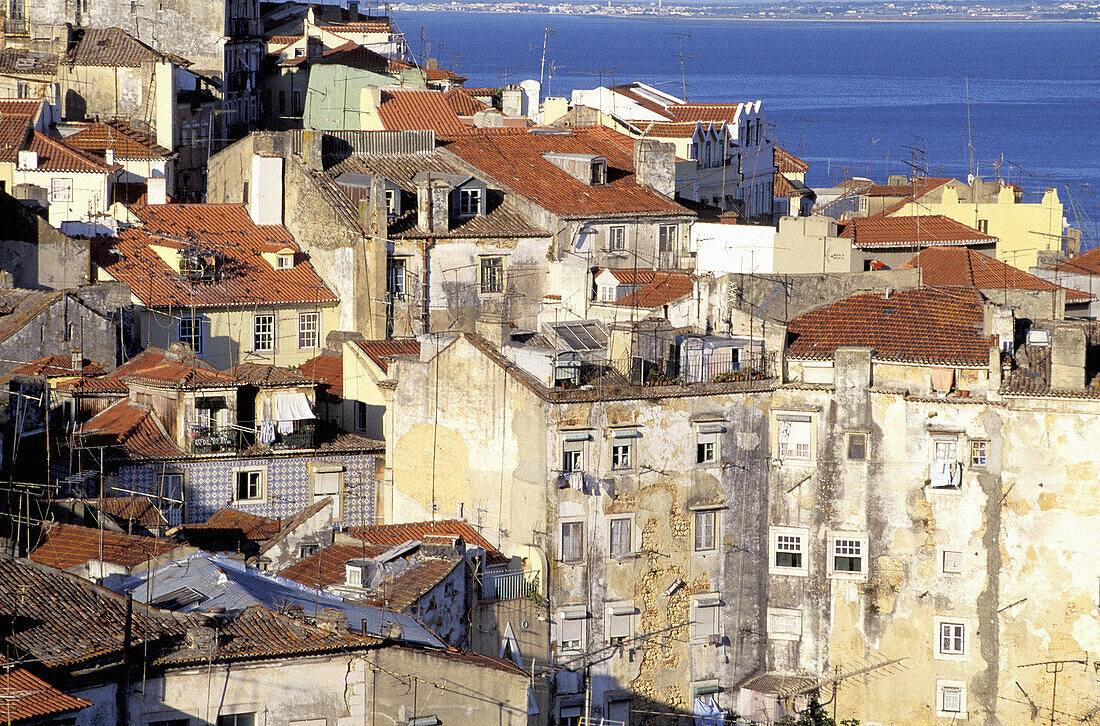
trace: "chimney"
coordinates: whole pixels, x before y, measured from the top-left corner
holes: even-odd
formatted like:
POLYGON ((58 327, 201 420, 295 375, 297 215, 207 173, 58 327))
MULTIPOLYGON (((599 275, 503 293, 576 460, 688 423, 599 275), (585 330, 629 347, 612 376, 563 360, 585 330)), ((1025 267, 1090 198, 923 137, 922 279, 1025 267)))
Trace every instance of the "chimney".
POLYGON ((508 85, 503 88, 501 97, 502 111, 505 116, 510 118, 523 117, 523 96, 521 88, 517 85, 508 85))
POLYGON ((349 22, 359 22, 359 3, 354 0, 348 2, 348 16, 349 22))
POLYGON ((167 203, 166 184, 166 178, 162 177, 150 177, 147 180, 146 204, 150 205, 163 205, 167 203))
POLYGON ((196 626, 187 629, 185 645, 188 649, 198 651, 204 653, 213 653, 216 648, 217 642, 217 636, 214 628, 207 626, 196 626))
POLYGON ((1084 330, 1079 326, 1071 324, 1060 324, 1054 327, 1051 342, 1051 361, 1050 388, 1057 390, 1082 390, 1086 388, 1087 380, 1085 364, 1086 360, 1086 342, 1084 330))
POLYGON ((418 225, 423 229, 434 234, 449 232, 450 220, 449 200, 451 188, 449 184, 441 179, 433 179, 429 176, 416 182, 417 200, 418 225))
POLYGON ((249 209, 250 216, 256 225, 281 225, 283 221, 283 158, 276 156, 268 156, 252 155, 249 209))
POLYGON ((316 626, 329 632, 336 633, 344 633, 348 631, 349 623, 348 616, 343 611, 333 608, 323 608, 317 614, 315 620, 316 626))
POLYGON ((17 155, 17 165, 19 170, 36 170, 38 166, 38 161, 37 152, 29 150, 20 150, 17 155))
POLYGON ((650 139, 636 139, 634 143, 633 160, 637 183, 651 188, 655 191, 669 198, 674 197, 675 187, 675 146, 670 143, 665 143, 650 139))
POLYGON ((323 51, 323 45, 321 37, 311 37, 306 38, 306 57, 309 62, 313 62, 321 58, 323 51))
POLYGON ((426 62, 426 68, 429 70, 438 70, 438 58, 428 58, 426 62))
POLYGON ((105 150, 105 161, 108 166, 114 165, 114 150, 109 148, 105 150))
POLYGON ((322 151, 322 146, 323 132, 313 129, 305 129, 302 133, 302 143, 301 154, 308 168, 314 171, 324 171, 322 151))
POLYGON ((383 637, 392 640, 400 640, 402 637, 402 628, 400 624, 395 621, 391 621, 382 625, 383 637))
POLYGON ((478 335, 485 339, 498 349, 511 340, 511 326, 506 314, 501 311, 491 310, 480 310, 475 321, 475 330, 478 335))
POLYGON ((78 372, 82 371, 83 367, 83 354, 82 349, 76 348, 71 351, 71 370, 78 372))

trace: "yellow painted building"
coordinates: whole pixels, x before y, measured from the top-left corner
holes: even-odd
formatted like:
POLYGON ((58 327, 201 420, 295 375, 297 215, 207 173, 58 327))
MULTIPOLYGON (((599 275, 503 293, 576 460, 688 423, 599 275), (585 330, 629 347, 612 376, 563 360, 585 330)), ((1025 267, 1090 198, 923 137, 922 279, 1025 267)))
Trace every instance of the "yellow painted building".
MULTIPOLYGON (((907 202, 889 216, 944 215, 999 239, 996 255, 999 260, 1025 271, 1036 265, 1038 252, 1063 249, 1064 211, 1056 189, 1047 190, 1039 203, 1025 203, 1019 200, 1016 189, 1010 186, 1000 186, 995 194, 977 194, 977 201, 968 201, 959 195, 959 190, 950 185, 944 185, 932 193, 907 202)), ((963 186, 964 197, 969 196, 963 186)))

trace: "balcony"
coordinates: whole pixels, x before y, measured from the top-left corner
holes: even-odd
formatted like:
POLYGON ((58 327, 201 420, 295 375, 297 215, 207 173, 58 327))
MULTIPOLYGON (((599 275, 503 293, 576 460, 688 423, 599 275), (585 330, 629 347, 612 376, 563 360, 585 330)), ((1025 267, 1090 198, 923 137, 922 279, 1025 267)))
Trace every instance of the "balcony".
POLYGON ((487 600, 505 600, 527 598, 539 595, 539 573, 532 571, 506 572, 495 572, 489 571, 482 576, 481 597, 487 600))
POLYGON ((231 427, 204 427, 194 426, 190 432, 190 448, 192 453, 199 454, 220 453, 239 449, 242 441, 241 432, 231 427))
POLYGON ((29 30, 28 21, 24 18, 6 18, 4 21, 4 29, 6 34, 10 35, 25 36, 29 34, 29 30))

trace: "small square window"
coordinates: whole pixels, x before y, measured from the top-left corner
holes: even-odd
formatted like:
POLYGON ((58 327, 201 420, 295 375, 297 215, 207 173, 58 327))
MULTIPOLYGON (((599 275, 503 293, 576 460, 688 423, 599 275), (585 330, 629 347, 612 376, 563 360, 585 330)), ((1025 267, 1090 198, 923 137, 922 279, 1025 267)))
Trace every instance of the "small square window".
POLYGON ((776 417, 777 430, 778 458, 785 460, 811 460, 812 433, 812 417, 808 415, 799 415, 785 414, 776 417))
POLYGON ((567 441, 563 443, 562 460, 562 472, 567 474, 582 471, 583 467, 583 442, 567 441))
POLYGON ((610 603, 607 608, 607 637, 610 644, 622 643, 632 637, 634 614, 637 612, 633 602, 610 603))
POLYGON ((559 638, 559 646, 561 650, 581 650, 585 647, 587 611, 582 607, 566 609, 559 614, 560 629, 559 638))
POLYGON ((217 717, 217 726, 255 726, 255 713, 239 713, 241 714, 223 715, 217 717))
POLYGON ((944 718, 950 718, 954 720, 966 718, 966 683, 959 681, 942 681, 937 681, 936 706, 937 716, 944 718))
POLYGON ((834 536, 833 541, 832 566, 833 573, 860 574, 865 573, 866 552, 865 541, 862 537, 840 536, 834 536))
POLYGON ((289 269, 294 267, 294 254, 280 254, 276 256, 276 269, 289 269))
POLYGON ((611 449, 612 469, 628 469, 632 467, 632 457, 633 443, 629 440, 621 440, 613 443, 611 449))
POLYGON ((847 435, 847 459, 855 461, 861 461, 866 460, 867 434, 862 432, 852 432, 847 435))
POLYGON ((584 522, 562 522, 561 527, 561 561, 566 562, 573 562, 582 561, 584 554, 584 522))
POLYGON ((480 259, 480 292, 483 294, 499 294, 503 293, 503 280, 504 270, 502 257, 484 257, 480 259))
POLYGON ((970 445, 970 467, 983 467, 987 465, 988 440, 971 440, 970 445))
POLYGON ((699 431, 696 436, 696 455, 695 462, 698 464, 710 464, 717 463, 719 454, 718 449, 718 434, 709 432, 699 431))
POLYGON ((978 231, 983 234, 988 234, 989 226, 989 219, 978 219, 978 231))
POLYGON ((246 470, 238 470, 235 475, 235 485, 236 499, 239 501, 261 501, 264 497, 264 469, 248 469, 246 470))
POLYGON ((597 290, 598 296, 598 300, 601 302, 615 302, 617 299, 617 286, 613 285, 599 285, 597 290))
POLYGON ((481 197, 481 190, 476 188, 472 189, 461 189, 459 193, 459 214, 463 216, 471 216, 480 213, 481 197))
POLYGON ((964 656, 966 652, 966 627, 964 623, 943 621, 938 623, 937 632, 937 653, 941 655, 954 656, 964 656))
POLYGON ((70 178, 53 178, 51 181, 50 202, 73 202, 73 180, 70 178))
POLYGON ((716 537, 718 510, 711 509, 695 511, 695 518, 694 547, 695 551, 710 551, 716 549, 716 537))
POLYGON ((617 226, 609 227, 608 234, 608 249, 612 251, 622 251, 626 249, 626 244, 625 240, 626 234, 626 230, 625 226, 617 226))
POLYGON ((633 533, 632 520, 628 517, 621 517, 609 520, 610 555, 613 557, 622 557, 629 554, 633 551, 633 533))
POLYGON ((941 571, 945 574, 960 574, 962 571, 962 552, 959 550, 949 550, 945 549, 941 551, 941 571))
POLYGON ((780 575, 807 575, 807 544, 809 535, 807 530, 787 527, 773 527, 770 533, 771 546, 770 573, 780 575))

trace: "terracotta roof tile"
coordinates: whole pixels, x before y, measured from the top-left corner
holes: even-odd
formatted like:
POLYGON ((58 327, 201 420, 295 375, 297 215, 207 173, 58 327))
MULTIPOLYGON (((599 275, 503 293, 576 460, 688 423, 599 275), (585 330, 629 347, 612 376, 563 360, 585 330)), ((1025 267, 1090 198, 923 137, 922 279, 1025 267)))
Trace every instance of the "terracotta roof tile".
MULTIPOLYGON (((120 28, 85 28, 83 37, 79 40, 64 60, 68 65, 122 67, 140 67, 143 62, 158 62, 172 57, 156 51, 120 28)), ((188 64, 182 59, 175 59, 182 64, 188 64)))
POLYGON ((372 558, 382 554, 390 549, 392 545, 382 544, 372 544, 364 542, 364 546, 352 545, 333 545, 314 555, 305 558, 286 569, 279 572, 279 576, 295 581, 307 586, 322 589, 326 586, 346 581, 345 564, 350 560, 363 557, 372 558))
POLYGON ((0 49, 0 71, 14 74, 22 77, 33 76, 54 76, 57 70, 58 54, 52 52, 42 53, 14 47, 0 49))
POLYGON ((87 446, 107 446, 115 449, 135 460, 177 458, 184 455, 183 451, 171 440, 150 408, 140 406, 125 399, 114 404, 85 423, 80 432, 87 446))
POLYGON ((41 100, 5 99, 0 99, 0 161, 4 162, 13 163, 17 160, 17 152, 25 147, 26 142, 42 104, 41 100))
POLYGON ((147 496, 116 496, 86 500, 92 505, 104 512, 117 519, 132 520, 145 527, 155 527, 168 524, 161 512, 147 496))
POLYGON ((261 226, 254 224, 242 204, 169 204, 139 207, 133 210, 143 223, 142 227, 125 230, 116 238, 100 240, 95 250, 96 263, 113 277, 130 284, 133 294, 145 304, 153 306, 215 307, 219 308, 253 306, 259 304, 334 303, 338 300, 321 279, 308 260, 299 260, 292 268, 276 269, 260 254, 288 247, 299 253, 298 246, 283 226, 261 226), (193 244, 202 246, 202 250, 219 256, 219 279, 209 282, 189 280, 174 269, 153 249, 153 245, 181 249, 193 244))
POLYGON ((382 592, 376 591, 355 601, 375 607, 382 607, 398 612, 405 612, 418 601, 421 597, 462 564, 460 559, 452 560, 431 558, 431 559, 414 559, 410 568, 386 581, 382 592))
POLYGON ((34 720, 44 717, 82 709, 92 705, 89 701, 66 694, 24 669, 11 666, 0 656, 0 719, 0 726, 34 720))
POLYGON ((278 531, 262 543, 259 550, 259 554, 263 554, 284 540, 292 532, 328 507, 332 506, 334 502, 333 497, 327 496, 300 510, 291 516, 284 519, 277 520, 279 527, 278 531))
POLYGON ((343 397, 343 360, 342 355, 323 352, 316 357, 302 364, 298 369, 302 375, 316 382, 327 385, 329 393, 337 397, 343 397))
POLYGON ((239 531, 246 539, 256 542, 263 542, 277 535, 280 530, 280 522, 275 519, 264 517, 228 507, 223 507, 210 516, 205 523, 187 525, 185 529, 201 529, 234 530, 239 531))
POLYGON ((683 104, 674 104, 667 107, 667 112, 678 121, 709 121, 731 123, 735 121, 739 112, 743 110, 746 105, 741 103, 725 104, 706 104, 687 103, 683 104))
POLYGON ((655 122, 641 127, 643 136, 661 138, 692 138, 699 126, 699 122, 684 122, 680 123, 668 122, 655 122))
POLYGON ((1100 275, 1100 246, 1087 251, 1059 262, 1056 264, 1055 269, 1061 272, 1092 275, 1100 275))
POLYGON ((18 366, 12 369, 12 374, 52 377, 60 377, 83 376, 91 377, 102 376, 107 372, 104 366, 86 359, 82 359, 82 367, 79 371, 73 368, 71 355, 55 355, 18 366))
POLYGON ((62 570, 79 566, 91 560, 99 560, 128 568, 136 566, 179 546, 177 541, 170 539, 160 539, 114 532, 67 524, 56 524, 46 531, 43 542, 29 554, 29 560, 62 570))
MULTIPOLYGON (((0 614, 8 622, 22 623, 20 627, 5 635, 7 642, 19 652, 26 653, 48 667, 83 662, 101 655, 121 654, 124 642, 126 603, 123 597, 77 577, 29 560, 15 559, 0 559, 0 614)), ((181 637, 186 628, 184 621, 169 613, 141 606, 133 608, 133 646, 181 637)))
POLYGON ((694 216, 686 208, 636 182, 631 151, 633 140, 604 127, 586 127, 573 129, 535 130, 525 133, 503 134, 470 134, 453 140, 446 148, 466 162, 517 194, 565 218, 587 218, 616 215, 694 216), (603 156, 608 163, 608 183, 592 186, 579 180, 543 157, 550 153, 570 153, 603 156))
POLYGON ((386 89, 381 92, 381 103, 377 109, 386 130, 409 130, 430 129, 442 134, 464 134, 468 128, 461 120, 442 92, 393 89, 386 89))
POLYGON ((433 523, 429 522, 407 523, 350 527, 347 531, 350 535, 368 542, 392 546, 412 540, 422 540, 425 536, 444 534, 444 535, 461 536, 466 544, 481 548, 491 553, 499 554, 498 550, 479 534, 476 529, 464 520, 440 520, 433 523))
POLYGON ((104 157, 107 150, 112 150, 115 160, 143 160, 162 159, 172 155, 171 150, 161 147, 149 135, 133 130, 125 120, 114 119, 104 122, 92 122, 85 124, 80 131, 64 139, 65 144, 75 149, 94 154, 99 157, 104 157))
POLYGON ((921 269, 921 284, 933 286, 961 286, 983 289, 1050 290, 1065 290, 1066 301, 1077 303, 1094 300, 1096 296, 1063 287, 1013 267, 972 249, 955 247, 931 247, 923 250, 907 263, 904 267, 921 269))
POLYGON ((636 84, 622 84, 624 85, 611 86, 610 90, 629 99, 648 111, 664 116, 666 118, 673 119, 671 115, 666 109, 666 105, 663 105, 638 92, 636 84))
POLYGON ((6 340, 16 333, 55 303, 63 298, 66 293, 53 291, 37 291, 13 289, 0 289, 0 341, 6 340))
POLYGON ((107 165, 103 159, 70 147, 64 142, 47 136, 37 131, 33 131, 28 149, 37 153, 37 171, 107 174, 121 167, 107 165))
POLYGON ((418 356, 420 352, 420 342, 415 339, 390 339, 386 340, 358 340, 354 343, 366 353, 371 360, 376 364, 383 373, 388 372, 388 363, 387 358, 397 355, 407 355, 418 356))
POLYGON ((806 196, 816 198, 815 192, 803 183, 797 180, 793 180, 781 173, 774 174, 773 195, 780 198, 790 198, 806 196))
POLYGON ((224 384, 225 376, 192 355, 181 357, 158 347, 150 347, 136 355, 108 374, 100 377, 60 382, 57 386, 59 390, 67 390, 77 394, 84 393, 92 395, 103 393, 125 394, 130 389, 125 379, 132 378, 145 379, 148 372, 148 381, 181 383, 189 379, 195 379, 194 370, 202 371, 206 374, 198 378, 201 383, 210 380, 211 375, 224 384))
POLYGON ((961 246, 995 243, 999 240, 943 215, 922 215, 920 216, 857 218, 848 221, 839 236, 853 240, 853 245, 859 248, 922 247, 950 245, 961 246))
POLYGON ((311 378, 294 369, 270 364, 242 363, 225 371, 236 383, 242 383, 261 386, 294 385, 306 385, 313 382, 311 378))
POLYGON ((654 308, 670 303, 692 293, 694 286, 694 281, 690 273, 667 271, 655 271, 651 281, 634 289, 632 293, 616 301, 618 305, 633 307, 654 308))
POLYGON ((978 291, 965 288, 921 288, 896 292, 887 297, 882 294, 859 294, 806 313, 788 323, 788 357, 806 359, 831 359, 838 347, 851 346, 873 348, 877 359, 936 365, 988 366, 990 341, 983 333, 983 309, 978 291))
POLYGON ((776 145, 773 149, 774 161, 778 173, 806 173, 809 169, 808 163, 776 145))
POLYGON ((458 116, 472 116, 480 111, 490 108, 486 104, 478 100, 471 95, 463 88, 453 88, 443 93, 445 100, 458 116))

